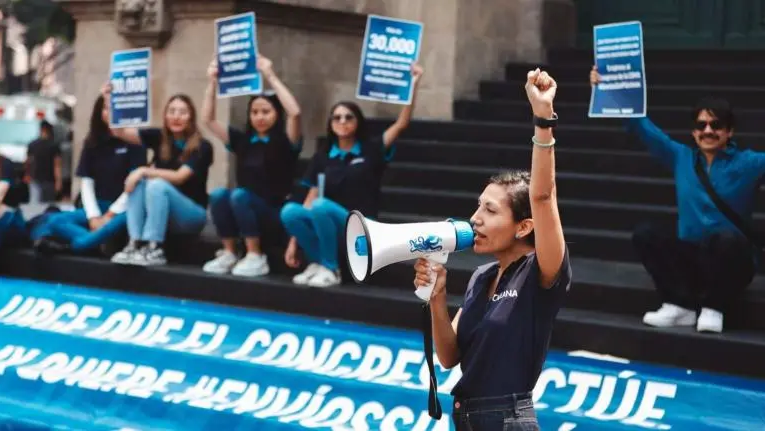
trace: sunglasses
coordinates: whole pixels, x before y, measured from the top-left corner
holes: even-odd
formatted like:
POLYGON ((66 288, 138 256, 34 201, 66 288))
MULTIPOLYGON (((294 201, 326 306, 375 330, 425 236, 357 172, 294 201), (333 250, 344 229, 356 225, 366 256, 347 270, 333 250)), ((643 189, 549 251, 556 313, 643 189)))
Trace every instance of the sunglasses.
POLYGON ((335 114, 336 115, 332 115, 331 119, 336 122, 340 122, 342 120, 349 122, 355 119, 355 117, 351 114, 347 114, 343 115, 335 114))
POLYGON ((701 131, 705 130, 708 125, 714 131, 725 129, 727 126, 723 121, 719 120, 713 120, 711 121, 696 121, 694 127, 697 130, 701 131))

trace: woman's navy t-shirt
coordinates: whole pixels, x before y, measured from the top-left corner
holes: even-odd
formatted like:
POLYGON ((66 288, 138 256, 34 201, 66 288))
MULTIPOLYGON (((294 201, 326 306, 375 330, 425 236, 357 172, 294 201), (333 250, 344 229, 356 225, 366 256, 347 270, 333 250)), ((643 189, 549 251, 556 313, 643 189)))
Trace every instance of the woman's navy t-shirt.
POLYGON ((105 137, 95 145, 85 145, 82 150, 76 173, 80 178, 92 178, 95 184, 96 200, 113 202, 121 195, 124 189, 124 182, 129 173, 138 167, 145 166, 147 162, 146 149, 140 146, 130 144, 116 137, 110 135, 105 137))
POLYGON ((153 159, 154 167, 158 169, 176 170, 185 165, 192 169, 193 175, 184 183, 176 186, 179 191, 202 207, 206 207, 208 202, 207 184, 209 169, 213 162, 213 150, 211 144, 205 139, 200 140, 199 148, 185 161, 180 160, 183 152, 177 145, 172 144, 171 156, 169 160, 162 160, 160 156, 160 148, 162 140, 162 130, 158 128, 149 128, 139 130, 140 137, 144 146, 153 150, 154 154, 153 159))
POLYGON ((281 206, 292 189, 298 158, 302 148, 302 141, 291 143, 284 132, 274 133, 265 138, 261 138, 256 135, 249 137, 243 132, 230 126, 228 130, 229 138, 227 148, 236 155, 236 172, 237 186, 245 188, 253 192, 274 206, 281 206))
POLYGON ((396 148, 392 145, 386 150, 381 139, 373 139, 362 143, 357 141, 349 151, 343 151, 334 143, 328 152, 317 152, 308 167, 302 182, 305 186, 312 187, 318 186, 318 175, 323 172, 325 176, 325 185, 324 196, 349 210, 358 210, 368 217, 377 217, 379 209, 379 200, 382 175, 396 148))
POLYGON ((533 391, 545 360, 555 319, 571 282, 572 273, 568 253, 566 249, 558 277, 550 289, 541 288, 539 282, 539 267, 535 252, 531 252, 510 265, 501 276, 495 294, 489 299, 487 290, 498 274, 499 266, 497 262, 479 267, 474 273, 468 285, 457 329, 457 343, 461 355, 460 362, 462 377, 452 390, 454 396, 460 398, 492 397, 533 391))

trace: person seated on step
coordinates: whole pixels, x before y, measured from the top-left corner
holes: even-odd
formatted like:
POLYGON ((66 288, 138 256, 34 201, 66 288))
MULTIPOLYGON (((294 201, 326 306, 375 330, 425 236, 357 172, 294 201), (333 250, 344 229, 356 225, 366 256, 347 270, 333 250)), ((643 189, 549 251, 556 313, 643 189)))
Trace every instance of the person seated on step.
POLYGON ((356 209, 371 218, 377 217, 382 175, 395 150, 394 142, 408 126, 414 107, 414 100, 423 70, 419 65, 413 64, 411 69, 414 89, 412 104, 404 107, 395 122, 385 130, 380 138, 368 136, 365 117, 357 104, 347 101, 338 102, 331 108, 327 126, 327 140, 319 146, 308 167, 302 182, 309 190, 302 205, 291 201, 282 208, 281 219, 291 238, 285 253, 285 261, 288 267, 299 268, 298 246, 302 249, 309 263, 304 271, 293 277, 293 283, 320 287, 326 287, 341 284, 338 255, 338 243, 343 236, 349 210, 356 209), (318 189, 324 187, 322 197, 318 189), (319 178, 325 179, 322 185, 319 178))
POLYGON ((261 236, 281 224, 279 213, 292 189, 298 158, 302 148, 302 136, 300 122, 300 107, 295 98, 274 72, 271 60, 261 55, 257 56, 257 68, 274 90, 275 94, 264 94, 251 97, 248 104, 248 119, 244 131, 230 126, 226 127, 215 119, 215 111, 218 65, 215 59, 208 68, 209 83, 206 92, 202 113, 203 121, 208 130, 226 144, 226 148, 236 156, 236 189, 221 188, 212 192, 210 198, 210 212, 224 249, 218 256, 204 265, 203 270, 210 273, 223 274, 230 272, 234 275, 245 276, 261 276, 269 273, 268 261, 262 250, 261 236), (237 241, 243 237, 247 254, 240 261, 237 255, 237 241))
MULTIPOLYGON (((112 262, 143 266, 162 265, 167 262, 163 246, 167 233, 186 235, 199 235, 206 225, 208 197, 206 188, 210 166, 213 162, 213 150, 211 144, 202 137, 198 127, 196 110, 190 97, 184 94, 176 94, 169 98, 164 108, 164 123, 162 128, 125 128, 115 129, 115 134, 129 143, 141 145, 153 151, 152 165, 134 170, 125 180, 125 190, 128 194, 126 214, 129 240, 125 248, 112 257, 112 262)), ((111 87, 108 83, 103 90, 108 104, 111 87)))
POLYGON ((557 119, 553 105, 558 84, 545 72, 537 69, 528 73, 525 86, 535 125, 532 139, 531 172, 513 171, 493 177, 478 198, 478 205, 470 220, 475 234, 473 249, 477 254, 494 256, 497 261, 477 267, 468 283, 463 303, 452 320, 449 315, 446 286, 447 272, 443 265, 432 265, 425 258, 415 261, 415 289, 435 282, 429 301, 435 350, 441 365, 448 369, 460 364, 462 376, 451 391, 454 398, 453 422, 457 431, 474 429, 539 430, 532 395, 545 360, 555 320, 571 285, 572 271, 557 204, 553 127, 557 119))
POLYGON ((35 247, 39 250, 51 251, 68 250, 79 252, 91 251, 103 245, 125 231, 127 220, 125 212, 128 197, 125 191, 125 180, 131 172, 146 165, 147 161, 146 150, 139 146, 131 145, 115 136, 109 126, 109 106, 105 104, 103 95, 99 95, 93 106, 89 128, 79 160, 76 175, 81 178, 80 197, 83 206, 77 210, 60 212, 50 217, 45 223, 49 234, 35 241, 35 247))
POLYGON ((16 208, 17 202, 12 202, 11 196, 19 181, 14 164, 8 159, 0 155, 0 246, 14 246, 20 244, 26 237, 26 223, 23 215, 20 209, 16 208))
MULTIPOLYGON (((659 310, 647 312, 642 320, 645 324, 658 327, 695 326, 698 332, 719 332, 723 331, 723 314, 739 299, 752 280, 759 260, 755 238, 742 232, 752 220, 753 202, 765 170, 765 154, 740 147, 732 140, 735 124, 734 113, 726 100, 713 98, 699 100, 693 111, 693 137, 696 145, 688 146, 674 140, 662 131, 647 117, 628 119, 627 129, 636 134, 654 156, 673 172, 677 198, 678 215, 676 227, 664 227, 649 223, 638 226, 633 235, 633 244, 644 266, 651 276, 663 303, 659 310), (731 210, 740 227, 719 208, 703 183, 704 177, 709 180, 714 191, 731 210)), ((590 75, 591 85, 596 85, 601 78, 594 66, 590 75)))

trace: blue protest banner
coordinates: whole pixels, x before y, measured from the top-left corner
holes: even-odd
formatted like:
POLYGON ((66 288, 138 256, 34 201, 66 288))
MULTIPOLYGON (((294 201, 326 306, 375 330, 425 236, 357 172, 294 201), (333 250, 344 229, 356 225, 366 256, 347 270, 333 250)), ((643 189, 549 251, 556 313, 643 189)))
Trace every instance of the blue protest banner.
POLYGON ((360 62, 356 96, 360 99, 385 102, 397 104, 411 104, 413 89, 411 75, 411 66, 419 57, 423 26, 422 23, 373 15, 368 15, 360 62))
MULTIPOLYGON (((69 428, 86 430, 149 429, 236 429, 280 430, 284 429, 452 431, 450 391, 461 375, 459 368, 444 369, 435 363, 444 415, 438 422, 427 416, 428 370, 421 344, 421 333, 171 299, 0 277, 0 424, 30 424, 29 429, 69 428)), ((541 429, 557 431, 725 430, 760 429, 765 398, 765 382, 634 363, 626 360, 594 358, 584 353, 551 351, 533 394, 541 429)))
POLYGON ((146 48, 117 51, 112 52, 110 70, 110 82, 112 87, 110 99, 110 126, 115 128, 124 127, 139 127, 149 124, 151 117, 151 48, 146 48))
POLYGON ((262 93, 262 81, 261 76, 257 69, 257 38, 255 16, 253 12, 241 14, 218 19, 215 22, 216 51, 218 67, 218 97, 228 97, 251 94, 262 93))
POLYGON ((644 58, 642 24, 637 21, 594 26, 594 51, 595 63, 601 76, 601 82, 592 89, 589 111, 589 117, 607 117, 616 118, 645 117, 647 112, 647 95, 644 58))

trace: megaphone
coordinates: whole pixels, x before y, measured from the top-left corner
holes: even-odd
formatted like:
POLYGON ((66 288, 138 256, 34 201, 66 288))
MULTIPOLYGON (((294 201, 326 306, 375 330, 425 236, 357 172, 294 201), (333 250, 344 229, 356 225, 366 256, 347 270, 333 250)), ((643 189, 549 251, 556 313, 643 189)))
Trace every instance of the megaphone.
MULTIPOLYGON (((358 284, 378 270, 392 263, 423 257, 434 263, 446 264, 449 252, 457 252, 472 247, 474 242, 474 231, 469 222, 451 220, 436 222, 389 224, 378 222, 365 218, 361 212, 354 210, 349 213, 346 224, 346 240, 347 256, 352 276, 358 284)), ((436 280, 427 285, 419 288, 414 293, 424 301, 428 302, 436 280)))

